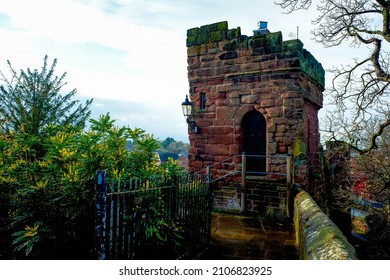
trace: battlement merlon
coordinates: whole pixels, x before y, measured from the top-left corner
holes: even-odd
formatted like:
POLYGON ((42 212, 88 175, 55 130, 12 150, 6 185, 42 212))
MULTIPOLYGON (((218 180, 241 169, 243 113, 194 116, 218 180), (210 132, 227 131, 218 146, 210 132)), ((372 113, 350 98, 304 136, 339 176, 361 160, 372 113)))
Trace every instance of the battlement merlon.
MULTIPOLYGON (((195 63, 190 59, 202 56, 207 57, 208 63, 214 59, 214 66, 219 67, 217 61, 226 61, 220 65, 227 65, 226 60, 231 59, 235 59, 248 56, 253 57, 252 61, 246 61, 259 64, 259 66, 249 65, 249 63, 234 71, 236 73, 248 73, 252 71, 261 71, 262 73, 279 71, 300 70, 323 89, 325 88, 325 72, 321 64, 314 57, 310 52, 303 48, 303 44, 299 39, 283 41, 282 32, 275 32, 250 36, 242 35, 240 27, 232 29, 228 29, 228 21, 220 22, 193 28, 187 30, 187 38, 186 42, 188 59, 188 67, 189 73, 197 67, 200 67, 199 62, 195 63), (272 60, 284 60, 286 63, 272 63, 272 60)), ((197 78, 189 74, 189 81, 197 78)), ((219 72, 229 76, 228 71, 223 71, 219 72)), ((214 75, 219 73, 208 73, 214 75)))

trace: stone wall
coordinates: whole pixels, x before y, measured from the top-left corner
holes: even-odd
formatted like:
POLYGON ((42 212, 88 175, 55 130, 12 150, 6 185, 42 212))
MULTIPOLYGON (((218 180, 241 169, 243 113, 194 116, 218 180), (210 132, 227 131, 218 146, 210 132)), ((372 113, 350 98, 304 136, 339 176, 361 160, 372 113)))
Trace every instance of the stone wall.
MULTIPOLYGON (((230 161, 224 163, 225 167, 212 170, 214 177, 222 176, 226 173, 236 169, 241 159, 234 156, 243 152, 243 134, 241 122, 246 113, 256 110, 262 114, 266 121, 266 156, 293 153, 293 144, 298 136, 310 140, 311 151, 317 150, 319 140, 317 112, 322 106, 322 92, 324 88, 324 71, 322 67, 308 51, 304 49, 301 40, 292 40, 284 41, 280 32, 251 36, 241 35, 241 28, 228 29, 227 21, 213 24, 187 30, 188 79, 190 87, 189 98, 194 105, 192 118, 200 128, 200 133, 196 134, 189 129, 190 148, 189 153, 189 168, 198 171, 232 156, 230 161), (206 96, 206 106, 203 106, 203 96, 206 96), (311 126, 305 127, 309 121, 311 126)), ((268 157, 267 162, 267 172, 286 173, 286 162, 268 157)), ((299 182, 302 186, 307 183, 299 182)))
POLYGON ((353 247, 339 229, 321 210, 307 192, 303 191, 299 191, 294 200, 294 221, 296 232, 297 246, 302 259, 317 260, 354 260, 358 258, 353 247))

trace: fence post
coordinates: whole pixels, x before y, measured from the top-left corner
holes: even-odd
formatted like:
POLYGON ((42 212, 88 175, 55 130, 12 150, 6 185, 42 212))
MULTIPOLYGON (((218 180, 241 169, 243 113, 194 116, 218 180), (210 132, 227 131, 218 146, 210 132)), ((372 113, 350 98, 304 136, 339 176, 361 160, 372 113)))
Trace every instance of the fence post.
POLYGON ((97 256, 100 261, 106 259, 105 245, 106 241, 106 218, 107 196, 106 170, 97 170, 96 199, 95 215, 96 235, 96 246, 97 256))
POLYGON ((288 154, 287 157, 286 167, 287 169, 287 197, 286 214, 288 218, 291 217, 292 207, 293 203, 292 202, 292 193, 291 195, 292 189, 292 159, 291 154, 288 154))
POLYGON ((245 210, 245 197, 246 179, 246 155, 244 151, 242 154, 242 160, 241 177, 241 212, 244 212, 245 210))
POLYGON ((290 185, 291 185, 292 181, 292 169, 291 171, 292 165, 292 161, 291 156, 292 155, 288 154, 287 159, 287 184, 290 185))
POLYGON ((206 171, 206 180, 207 184, 209 184, 211 180, 211 179, 210 175, 211 177, 210 170, 210 166, 211 165, 207 164, 206 171))

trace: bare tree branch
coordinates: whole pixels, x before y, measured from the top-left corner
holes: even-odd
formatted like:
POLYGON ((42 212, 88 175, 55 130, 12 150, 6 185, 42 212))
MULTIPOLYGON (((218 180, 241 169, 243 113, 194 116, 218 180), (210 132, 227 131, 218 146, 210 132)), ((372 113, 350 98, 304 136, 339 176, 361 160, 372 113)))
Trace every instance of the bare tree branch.
POLYGON ((361 154, 363 154, 367 153, 372 150, 377 148, 378 147, 377 142, 377 138, 381 136, 384 131, 385 128, 389 126, 390 126, 390 118, 384 122, 380 124, 378 129, 371 137, 369 146, 364 149, 361 149, 358 147, 351 145, 351 147, 361 154))
POLYGON ((312 0, 283 0, 279 2, 275 2, 275 4, 280 6, 284 9, 285 9, 287 13, 290 13, 297 10, 303 9, 307 9, 311 6, 312 2, 312 0))

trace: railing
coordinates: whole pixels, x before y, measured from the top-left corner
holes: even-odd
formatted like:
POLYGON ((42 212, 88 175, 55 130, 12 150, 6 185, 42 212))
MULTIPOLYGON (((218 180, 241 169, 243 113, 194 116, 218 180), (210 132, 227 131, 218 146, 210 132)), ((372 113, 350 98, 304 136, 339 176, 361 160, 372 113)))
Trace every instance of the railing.
POLYGON ((244 152, 240 155, 235 155, 227 158, 221 161, 211 165, 207 165, 207 167, 195 173, 197 175, 205 175, 209 182, 211 183, 225 178, 231 176, 241 173, 242 180, 246 179, 246 177, 250 175, 255 176, 265 176, 270 175, 286 177, 287 182, 289 185, 292 181, 292 172, 291 168, 292 166, 291 155, 246 155, 244 152), (236 157, 241 157, 241 163, 236 170, 228 172, 226 174, 219 176, 213 179, 211 170, 217 166, 221 166, 225 162, 233 161, 236 157), (286 173, 278 172, 274 172, 266 171, 267 167, 267 159, 280 159, 286 159, 286 173), (265 165, 261 165, 257 168, 265 171, 248 170, 247 165, 248 160, 254 160, 254 162, 260 159, 259 163, 265 165), (264 163, 261 161, 263 159, 264 163))
POLYGON ((196 247, 208 242, 210 237, 211 222, 210 217, 210 194, 204 176, 178 177, 168 181, 162 178, 119 180, 107 180, 105 171, 98 171, 96 210, 96 231, 98 259, 180 259, 196 247))
POLYGON ((240 203, 241 207, 241 212, 245 212, 245 205, 246 195, 245 191, 246 185, 246 181, 249 175, 260 176, 281 176, 286 178, 287 190, 287 210, 288 216, 290 215, 289 210, 289 203, 291 194, 292 174, 292 158, 290 154, 286 155, 246 155, 246 153, 242 153, 241 155, 234 155, 212 165, 207 165, 206 168, 199 171, 194 174, 199 175, 204 174, 208 183, 213 183, 231 176, 241 173, 241 199, 240 203), (217 166, 221 166, 224 162, 231 162, 237 157, 241 157, 241 163, 236 170, 228 172, 221 176, 215 177, 217 178, 212 178, 212 174, 211 170, 217 166), (286 169, 286 173, 278 172, 272 172, 266 171, 268 162, 267 163, 267 159, 272 160, 281 158, 283 162, 285 158, 286 169), (247 159, 251 160, 255 160, 251 163, 252 167, 256 162, 256 159, 263 159, 265 162, 259 161, 264 166, 259 166, 259 170, 264 169, 264 171, 257 171, 247 170, 247 159))

